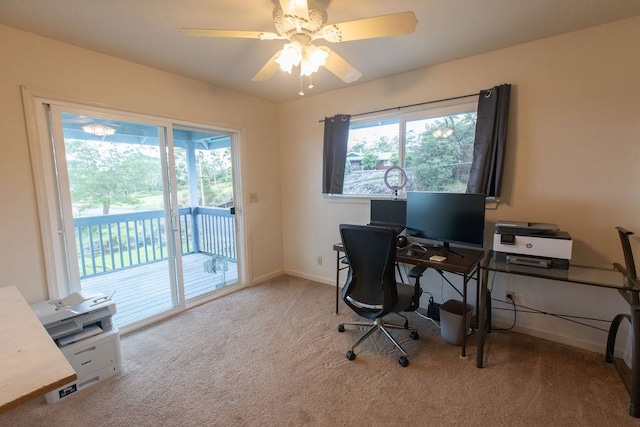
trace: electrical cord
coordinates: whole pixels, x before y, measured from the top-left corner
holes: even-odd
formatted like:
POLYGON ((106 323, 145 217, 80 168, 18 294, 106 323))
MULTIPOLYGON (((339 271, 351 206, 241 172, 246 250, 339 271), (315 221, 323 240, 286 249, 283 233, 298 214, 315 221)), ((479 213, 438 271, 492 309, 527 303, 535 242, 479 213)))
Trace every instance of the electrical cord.
POLYGON ((609 332, 608 329, 604 329, 587 323, 576 320, 575 319, 585 320, 610 323, 610 320, 601 319, 589 317, 579 316, 560 314, 548 312, 530 307, 520 304, 516 304, 512 298, 509 298, 510 302, 494 298, 490 298, 494 301, 506 304, 512 303, 513 308, 508 308, 492 307, 493 310, 514 311, 514 322, 512 326, 504 329, 496 328, 491 328, 496 331, 512 329, 515 325, 517 312, 533 314, 540 314, 547 315, 594 329, 605 332, 609 332))
POLYGON ((441 325, 435 320, 428 316, 421 313, 417 311, 415 311, 416 314, 422 318, 431 321, 439 330, 441 327, 441 325))
POLYGON ((415 247, 417 247, 422 250, 426 252, 427 251, 428 251, 427 247, 415 241, 412 241, 408 246, 408 248, 415 247))
MULTIPOLYGON (((509 299, 513 305, 513 309, 512 310, 514 314, 513 321, 512 325, 510 327, 506 328, 496 328, 492 327, 490 331, 507 331, 511 330, 515 327, 517 320, 517 315, 518 309, 517 311, 516 305, 512 298, 509 295, 509 299)), ((499 300, 495 300, 501 302, 508 303, 507 302, 499 300)), ((510 310, 508 309, 501 309, 504 310, 510 310)), ((494 300, 493 297, 492 300, 494 300)))
POLYGON ((586 317, 569 315, 559 314, 547 312, 522 305, 516 305, 514 302, 514 306, 520 307, 528 310, 533 313, 538 314, 542 314, 547 315, 561 319, 567 321, 598 330, 609 333, 608 329, 605 329, 582 322, 573 319, 589 320, 593 321, 610 323, 610 320, 599 319, 595 318, 586 317))
MULTIPOLYGON (((612 322, 609 320, 579 316, 552 313, 515 303, 513 299, 509 298, 510 301, 506 301, 495 298, 491 298, 492 301, 500 302, 506 304, 512 304, 513 308, 508 308, 492 307, 493 310, 514 311, 514 322, 511 327, 502 329, 498 328, 492 328, 492 330, 500 331, 501 330, 510 330, 515 326, 516 320, 517 312, 533 314, 542 314, 554 317, 604 332, 609 332, 608 329, 605 329, 582 322, 573 319, 585 320, 609 323, 612 322)), ((496 272, 494 272, 488 291, 492 292, 496 274, 496 272)))

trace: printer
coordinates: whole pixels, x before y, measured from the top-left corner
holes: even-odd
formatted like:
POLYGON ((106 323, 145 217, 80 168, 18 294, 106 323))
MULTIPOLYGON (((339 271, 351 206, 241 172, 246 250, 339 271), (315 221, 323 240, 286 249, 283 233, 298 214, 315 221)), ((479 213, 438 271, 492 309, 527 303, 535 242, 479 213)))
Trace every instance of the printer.
POLYGON ((33 304, 30 306, 46 330, 65 356, 77 375, 77 379, 73 382, 65 385, 58 389, 44 395, 47 403, 52 403, 120 372, 121 368, 120 339, 119 330, 113 326, 112 318, 116 311, 115 301, 101 293, 92 294, 82 291, 71 294, 65 298, 33 304))
POLYGON ((527 222, 500 221, 496 223, 493 245, 496 260, 512 264, 525 265, 546 268, 568 269, 572 253, 572 247, 573 241, 569 233, 560 230, 557 224, 527 222))

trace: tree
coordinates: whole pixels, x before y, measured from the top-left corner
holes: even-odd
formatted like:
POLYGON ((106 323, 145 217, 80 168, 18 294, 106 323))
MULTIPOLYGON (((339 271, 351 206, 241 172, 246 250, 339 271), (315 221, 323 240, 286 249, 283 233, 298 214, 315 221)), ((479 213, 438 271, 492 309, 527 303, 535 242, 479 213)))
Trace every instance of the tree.
POLYGON ((443 117, 436 119, 425 121, 425 130, 419 134, 412 133, 407 136, 407 168, 412 170, 413 185, 415 189, 431 191, 454 191, 466 185, 470 164, 472 159, 475 128, 475 114, 470 113, 443 117), (450 132, 436 132, 436 131, 450 130, 450 132))
POLYGON ((391 155, 389 162, 390 162, 391 166, 399 166, 399 156, 397 152, 393 152, 391 155))
POLYGON ((112 204, 126 204, 136 206, 141 203, 140 193, 152 190, 162 190, 162 183, 159 159, 144 153, 144 147, 127 144, 118 144, 90 141, 70 140, 65 142, 67 164, 72 200, 77 203, 80 211, 87 209, 101 207, 103 214, 108 214, 112 204))
POLYGON ((201 200, 202 206, 223 206, 233 199, 232 171, 231 160, 231 153, 229 147, 224 149, 202 150, 196 150, 196 160, 202 194, 205 200, 201 200))
POLYGON ((365 151, 366 149, 366 141, 360 140, 355 143, 351 144, 349 147, 349 151, 354 152, 361 153, 365 151))
POLYGON ((390 152, 398 150, 398 137, 393 137, 393 140, 391 140, 386 136, 379 136, 377 140, 373 144, 373 150, 378 153, 383 152, 390 152))
POLYGON ((363 169, 367 170, 371 170, 376 169, 376 168, 378 161, 378 155, 375 153, 371 151, 367 150, 363 155, 362 164, 363 169))

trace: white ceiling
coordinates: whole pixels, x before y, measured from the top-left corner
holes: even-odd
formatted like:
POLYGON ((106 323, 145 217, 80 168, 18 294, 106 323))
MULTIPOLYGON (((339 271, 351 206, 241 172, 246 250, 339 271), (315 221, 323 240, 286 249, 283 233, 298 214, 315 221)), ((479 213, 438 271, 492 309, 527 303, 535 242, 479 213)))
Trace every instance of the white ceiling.
MULTIPOLYGON (((275 31, 272 19, 274 0, 0 0, 0 23, 37 34, 276 102, 298 99, 299 77, 279 71, 270 81, 252 83, 251 78, 285 42, 277 40, 265 41, 251 39, 195 38, 182 35, 178 30, 183 27, 195 27, 265 31, 275 31)), ((329 24, 409 10, 414 11, 418 20, 416 31, 409 35, 332 44, 331 48, 362 72, 363 76, 353 85, 530 41, 606 23, 640 14, 640 0, 329 0, 327 8, 329 24)), ((348 86, 323 68, 314 76, 314 89, 305 91, 307 96, 348 86)))

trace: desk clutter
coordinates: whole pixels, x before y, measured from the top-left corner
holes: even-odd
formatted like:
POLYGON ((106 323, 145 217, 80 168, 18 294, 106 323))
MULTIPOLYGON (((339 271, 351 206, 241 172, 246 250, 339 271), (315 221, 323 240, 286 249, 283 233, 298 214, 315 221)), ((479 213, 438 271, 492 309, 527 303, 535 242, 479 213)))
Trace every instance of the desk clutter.
POLYGON ((89 295, 84 292, 77 292, 63 299, 47 301, 31 305, 32 309, 42 324, 77 374, 78 379, 44 395, 47 403, 53 403, 114 375, 121 371, 120 332, 113 326, 112 317, 116 312, 116 306, 112 299, 102 294, 89 295))

